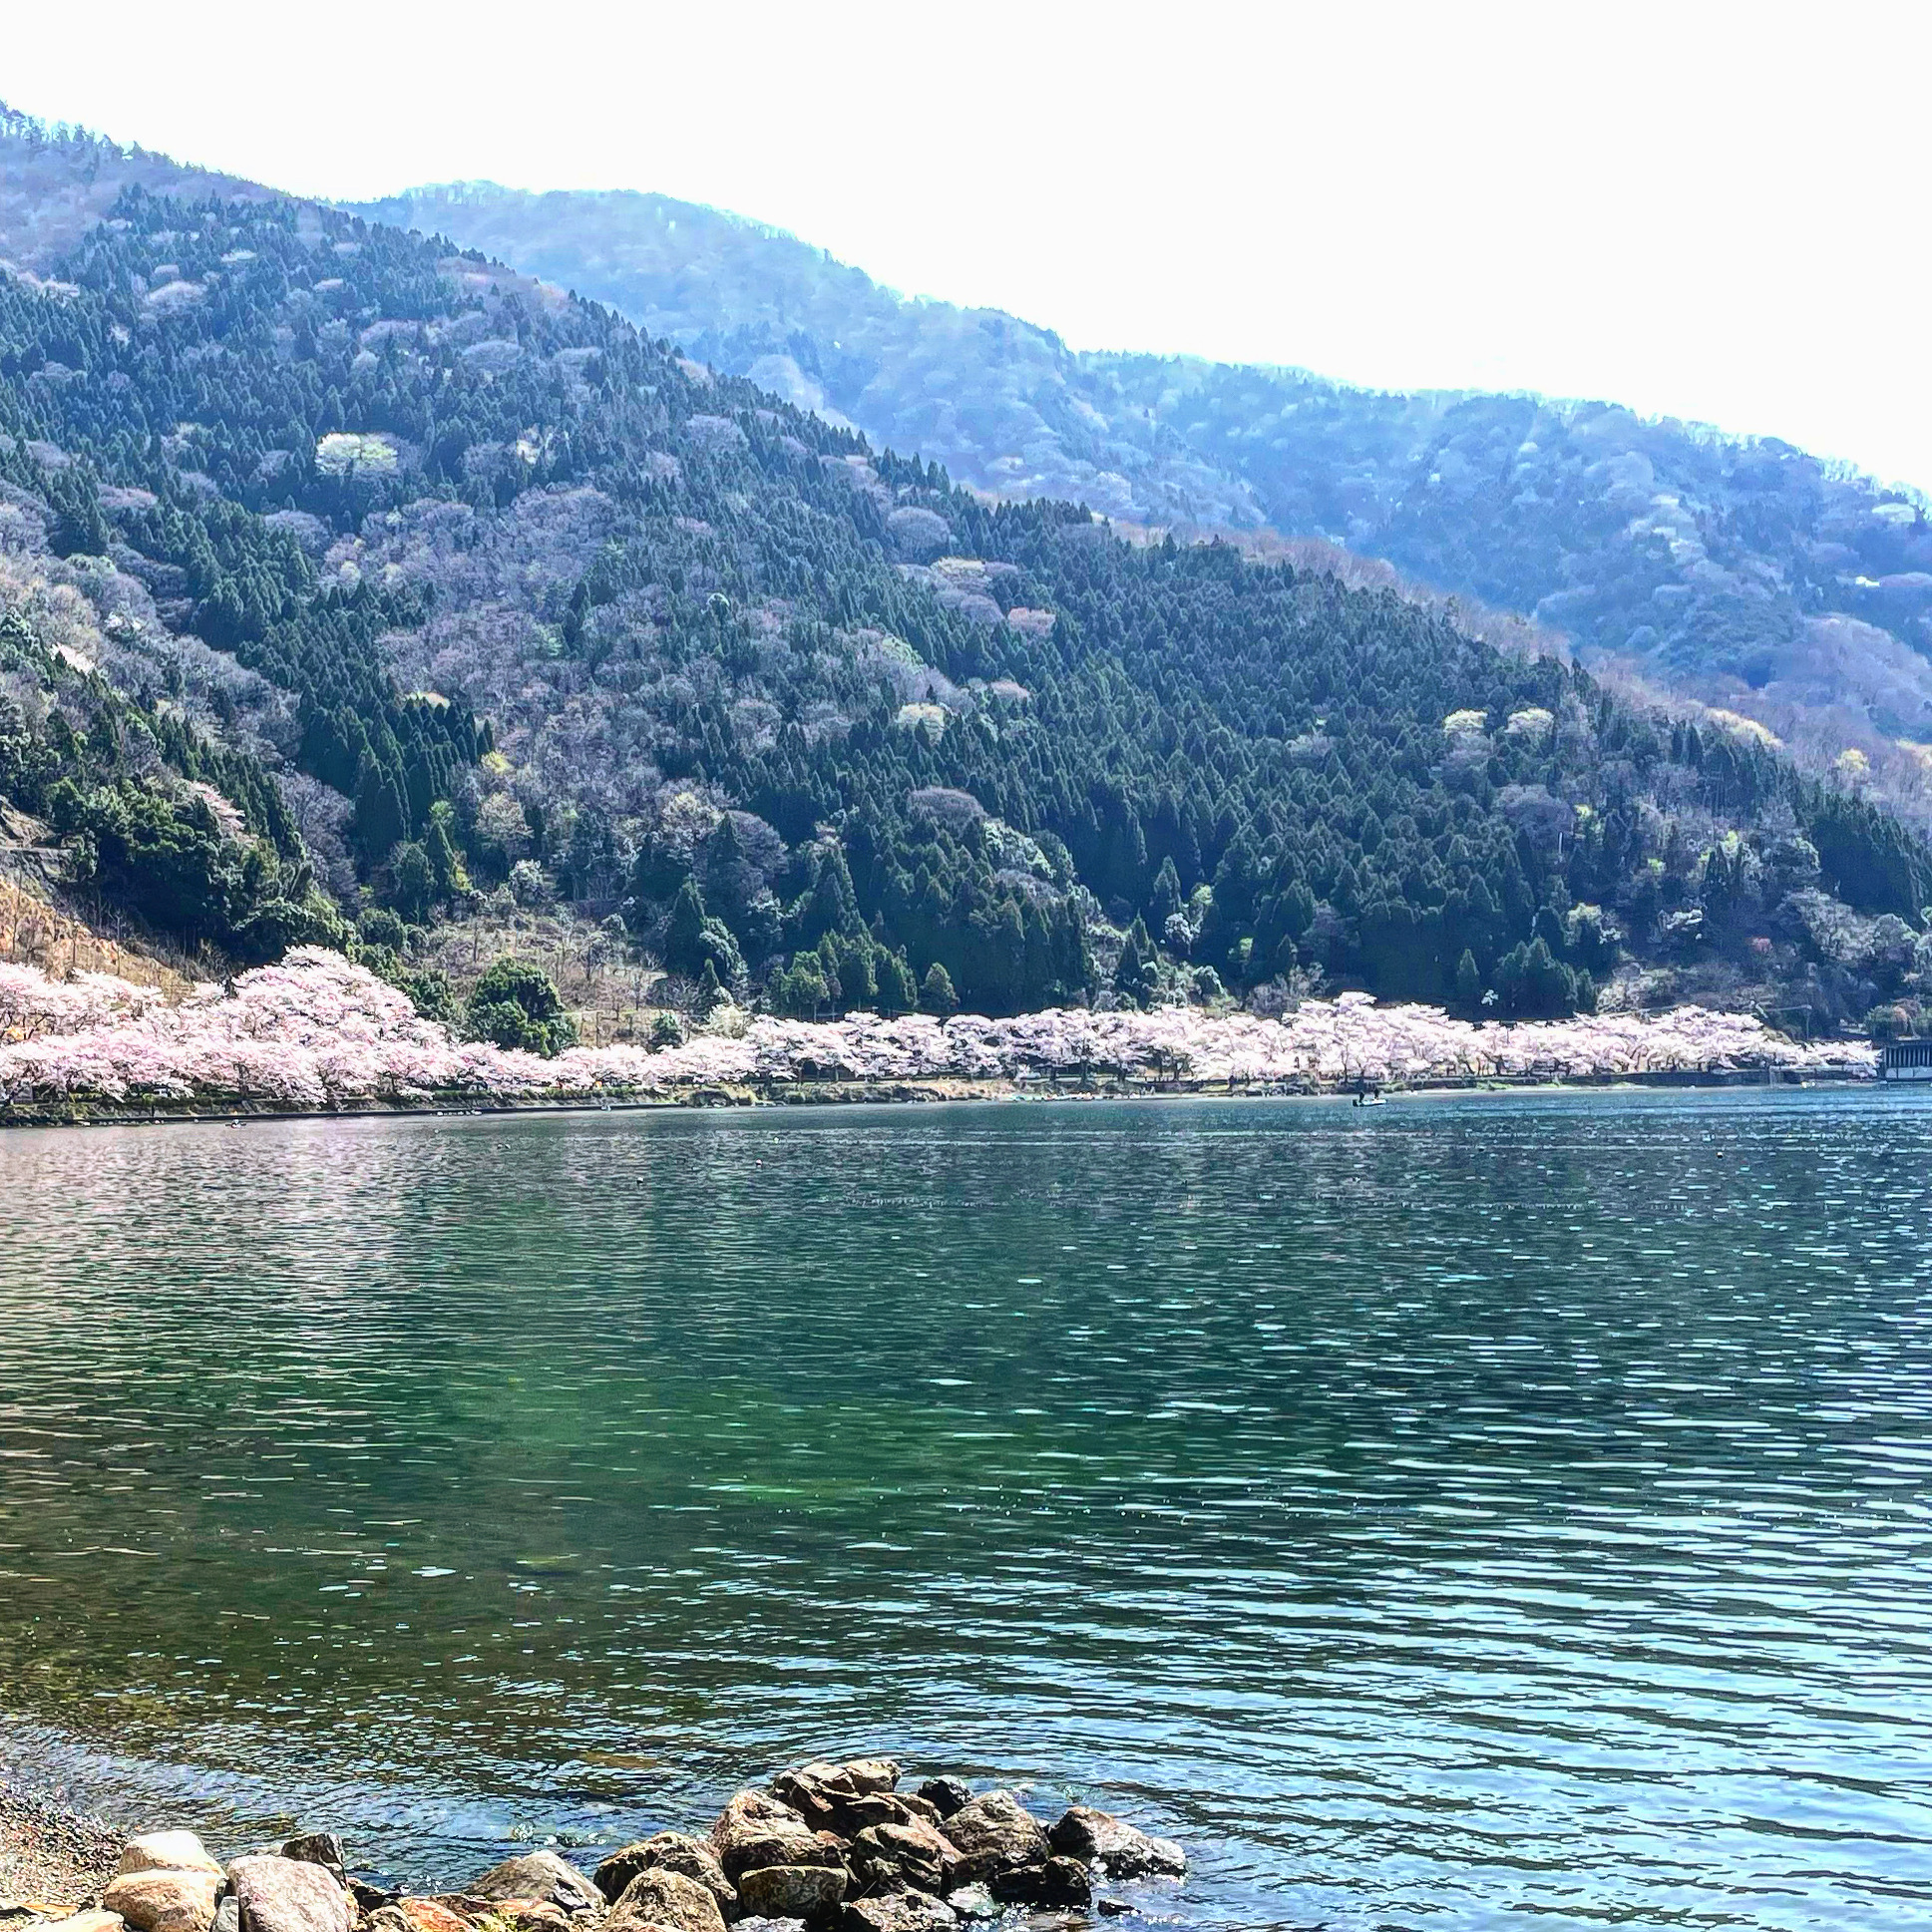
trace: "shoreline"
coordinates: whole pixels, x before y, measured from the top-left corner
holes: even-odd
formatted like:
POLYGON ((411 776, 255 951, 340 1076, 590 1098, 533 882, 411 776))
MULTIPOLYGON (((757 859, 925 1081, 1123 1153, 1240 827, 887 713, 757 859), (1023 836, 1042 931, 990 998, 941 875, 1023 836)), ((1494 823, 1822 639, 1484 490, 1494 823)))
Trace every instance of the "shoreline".
POLYGON ((1191 1862, 1184 1848, 1067 1794, 1056 1817, 1029 1809, 1023 1784, 977 1790, 954 1774, 931 1774, 913 1790, 898 1758, 875 1754, 840 1762, 820 1758, 736 1789, 710 1823, 597 1842, 592 1866, 570 1837, 517 1849, 451 1890, 420 1889, 361 1865, 335 1828, 309 1829, 218 1858, 190 1824, 147 1825, 131 1834, 71 1807, 62 1789, 45 1795, 0 1775, 0 1926, 49 1932, 726 1932, 734 1922, 815 1932, 951 1932, 1012 1919, 1015 1910, 1127 1916, 1172 1899, 1191 1862), (1124 1884, 1130 1896, 1098 1896, 1124 1884))
MULTIPOLYGON (((998 1102, 1321 1099, 1353 1102, 1352 1083, 1181 1081, 1115 1081, 1078 1084, 1005 1077, 978 1079, 937 1076, 896 1081, 736 1082, 656 1092, 581 1093, 524 1097, 460 1091, 405 1099, 367 1096, 320 1107, 295 1107, 233 1095, 140 1102, 76 1098, 67 1101, 0 1105, 0 1129, 257 1123, 329 1120, 977 1103, 998 1102)), ((1870 1072, 1847 1067, 1803 1071, 1761 1067, 1490 1075, 1429 1079, 1378 1088, 1383 1101, 1531 1092, 1724 1089, 1877 1088, 1885 1083, 1870 1072)))
POLYGON ((0 977, 0 1119, 31 1123, 199 1117, 335 1116, 343 1113, 966 1100, 1061 1093, 1083 1098, 1181 1094, 1304 1096, 1371 1088, 1389 1092, 1578 1083, 1745 1084, 1874 1076, 1880 1055, 1864 1041, 1792 1042, 1754 1013, 1683 1005, 1653 1016, 1619 1013, 1484 1024, 1412 1002, 1386 1006, 1352 990, 1273 1016, 1187 1009, 1053 1008, 1006 1017, 855 1014, 811 1023, 760 1015, 664 1044, 566 1045, 552 1057, 456 1037, 367 970, 319 948, 295 948, 279 966, 243 972, 223 990, 207 985, 175 1005, 102 974, 60 983, 28 969, 0 977))

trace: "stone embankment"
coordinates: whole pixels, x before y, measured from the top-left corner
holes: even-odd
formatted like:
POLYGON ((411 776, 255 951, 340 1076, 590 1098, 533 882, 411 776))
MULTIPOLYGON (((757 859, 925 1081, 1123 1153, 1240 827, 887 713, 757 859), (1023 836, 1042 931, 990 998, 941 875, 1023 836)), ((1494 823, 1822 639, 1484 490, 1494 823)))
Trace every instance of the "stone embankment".
POLYGON ((809 1764, 734 1795, 703 1836, 668 1830, 613 1851, 588 1874, 548 1849, 511 1858, 452 1893, 420 1895, 378 1888, 351 1873, 340 1838, 316 1833, 220 1863, 190 1830, 163 1830, 128 1840, 98 1896, 64 1917, 29 1903, 15 1905, 9 1922, 43 1932, 946 1932, 1016 1911, 1117 1914, 1138 1908, 1106 1890, 1114 1882, 1178 1878, 1187 1864, 1181 1848, 1097 1809, 1075 1805, 1049 1824, 1031 1814, 1011 1790, 972 1791, 955 1778, 936 1777, 903 1791, 898 1763, 878 1757, 809 1764))

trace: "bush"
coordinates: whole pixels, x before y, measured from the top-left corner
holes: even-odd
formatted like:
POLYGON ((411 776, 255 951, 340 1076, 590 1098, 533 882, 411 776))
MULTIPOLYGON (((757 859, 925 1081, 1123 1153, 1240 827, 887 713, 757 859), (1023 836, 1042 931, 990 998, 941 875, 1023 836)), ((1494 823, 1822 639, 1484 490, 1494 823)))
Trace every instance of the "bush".
POLYGON ((393 982, 408 996, 419 1015, 454 1030, 458 1026, 459 1015, 455 994, 447 975, 439 968, 426 967, 417 969, 404 969, 395 975, 393 982))
POLYGON ((472 991, 466 1012, 469 1036, 506 1048, 528 1050, 550 1058, 577 1041, 576 1027, 563 1007, 555 984, 541 968, 530 963, 502 957, 487 969, 472 991))
POLYGON ((395 912, 380 907, 363 911, 357 921, 357 931, 361 942, 400 954, 406 945, 407 929, 404 922, 395 912))
POLYGON ((648 1031, 648 1042, 652 1049, 658 1050, 683 1045, 687 1037, 687 1029, 681 1016, 674 1011, 659 1011, 652 1016, 648 1031))

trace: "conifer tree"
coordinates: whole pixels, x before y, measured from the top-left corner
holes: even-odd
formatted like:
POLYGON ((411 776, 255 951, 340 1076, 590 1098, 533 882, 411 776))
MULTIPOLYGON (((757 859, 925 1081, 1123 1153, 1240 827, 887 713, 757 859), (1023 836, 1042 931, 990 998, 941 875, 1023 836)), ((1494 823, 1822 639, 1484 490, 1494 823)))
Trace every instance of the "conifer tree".
POLYGON ((921 987, 920 1006, 922 1011, 944 1019, 959 1011, 959 1002, 951 976, 944 965, 936 961, 929 967, 921 987))

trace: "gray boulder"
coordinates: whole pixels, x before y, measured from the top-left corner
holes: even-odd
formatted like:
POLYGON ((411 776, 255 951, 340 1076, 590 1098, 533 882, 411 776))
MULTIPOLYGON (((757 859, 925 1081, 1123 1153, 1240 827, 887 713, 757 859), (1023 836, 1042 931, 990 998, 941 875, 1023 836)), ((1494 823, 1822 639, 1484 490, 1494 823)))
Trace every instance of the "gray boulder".
POLYGON ((833 1912, 842 1904, 848 1885, 848 1874, 842 1863, 836 1866, 827 1864, 767 1866, 744 1872, 737 1882, 741 1905, 747 1914, 764 1917, 814 1919, 833 1912))
POLYGON ((115 1877, 101 1899, 104 1910, 119 1915, 134 1932, 209 1932, 223 1881, 218 1874, 195 1869, 151 1868, 115 1877))
POLYGON ((707 1887, 727 1923, 738 1914, 737 1896, 714 1852, 704 1841, 688 1834, 666 1831, 624 1847, 603 1860, 596 1868, 593 1880, 606 1899, 614 1903, 634 1878, 647 1869, 663 1869, 677 1872, 707 1887))
POLYGON ((724 1932, 725 1923, 718 1901, 708 1886, 676 1870, 656 1866, 639 1872, 619 1897, 604 1924, 612 1929, 648 1925, 672 1928, 672 1932, 724 1932))
POLYGON ((1011 1792, 999 1790, 978 1795, 945 1820, 945 1833, 958 1854, 948 1873, 948 1885, 988 1881, 1002 1872, 1045 1863, 1053 1851, 1043 1829, 1011 1792))
POLYGON ((932 1824, 917 1818, 901 1823, 888 1823, 863 1829, 853 1840, 849 1862, 867 1890, 892 1891, 905 1888, 937 1895, 944 1889, 948 1870, 959 1857, 955 1846, 932 1824))
MULTIPOLYGON (((744 1873, 762 1867, 799 1866, 837 1866, 843 1871, 844 1848, 836 1838, 815 1831, 798 1812, 763 1792, 744 1790, 731 1799, 711 1828, 710 1845, 728 1880, 741 1890, 744 1873)), ((786 1917, 786 1913, 766 1913, 740 1898, 744 1913, 786 1917)))
POLYGON ((811 1827, 849 1837, 869 1825, 900 1821, 910 1813, 893 1795, 900 1772, 897 1762, 888 1758, 862 1758, 840 1763, 821 1761, 778 1773, 771 1786, 775 1797, 802 1816, 811 1827))
POLYGON ((269 1854, 236 1858, 229 1867, 229 1878, 239 1909, 240 1932, 352 1932, 355 1912, 349 1894, 326 1869, 316 1864, 269 1854))
POLYGON ((605 1901, 590 1878, 553 1852, 543 1850, 506 1860, 464 1888, 463 1896, 491 1903, 515 1900, 533 1900, 555 1904, 568 1914, 597 1913, 605 1901))
POLYGON ((1067 1809, 1048 1834, 1054 1850, 1068 1857, 1104 1865, 1108 1874, 1119 1879, 1152 1875, 1182 1875, 1186 1868, 1186 1854, 1177 1842, 1152 1836, 1097 1808, 1076 1805, 1067 1809))
POLYGON ((223 1868, 207 1852, 195 1833, 185 1828, 139 1835, 129 1840, 122 1850, 116 1875, 131 1875, 148 1869, 197 1870, 224 1877, 223 1868))

